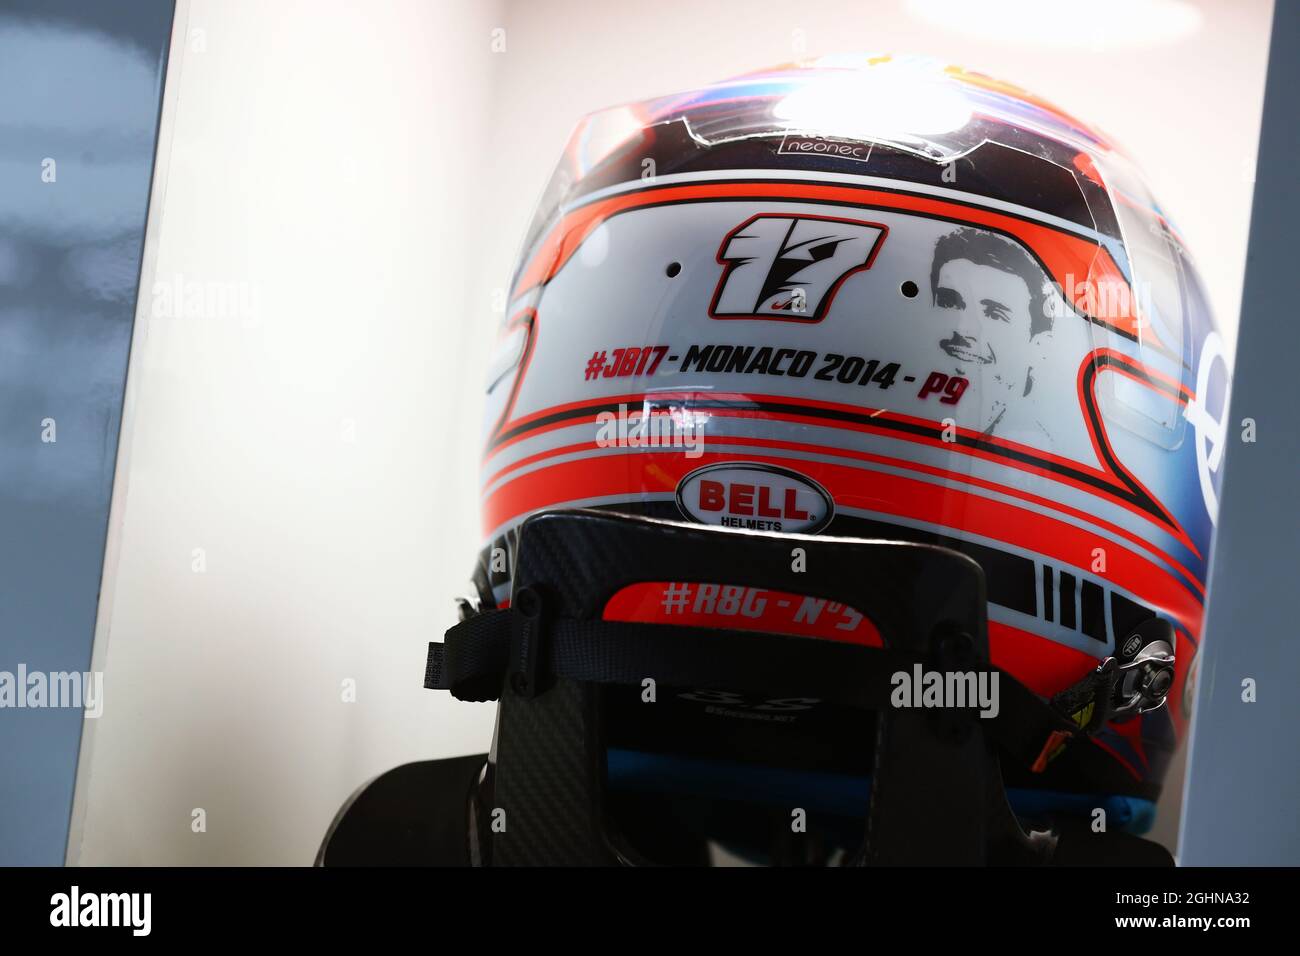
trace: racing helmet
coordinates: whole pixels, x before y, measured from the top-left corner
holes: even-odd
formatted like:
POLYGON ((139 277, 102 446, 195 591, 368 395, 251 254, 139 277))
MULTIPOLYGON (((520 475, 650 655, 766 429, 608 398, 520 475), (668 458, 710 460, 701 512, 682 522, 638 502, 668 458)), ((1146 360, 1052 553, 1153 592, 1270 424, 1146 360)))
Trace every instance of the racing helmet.
MULTIPOLYGON (((1008 805, 1024 826, 1105 811, 1111 829, 1147 829, 1167 766, 1189 722, 1218 480, 1213 423, 1222 417, 1228 374, 1200 280, 1179 233, 1146 189, 1131 160, 1099 130, 1014 85, 924 58, 830 57, 588 115, 575 128, 523 242, 487 384, 481 491, 483 545, 463 614, 469 620, 519 605, 519 560, 535 537, 533 564, 585 581, 654 553, 653 570, 625 573, 596 597, 599 620, 632 626, 787 635, 845 648, 886 646, 883 610, 829 598, 811 548, 840 538, 944 549, 978 570, 988 665, 1081 732, 1053 732, 1016 760, 997 744, 1008 805), (657 536, 579 543, 563 559, 541 530, 550 514, 643 521, 657 536), (775 537, 791 565, 786 588, 752 587, 744 570, 775 537), (741 542, 725 565, 700 571, 697 553, 718 537, 741 542)), ((796 697, 730 690, 723 681, 671 683, 646 707, 646 681, 602 697, 602 811, 628 839, 621 860, 673 845, 662 813, 637 813, 657 799, 677 830, 691 829, 748 853, 742 805, 811 806, 837 820, 859 807, 880 754, 815 692, 796 697)), ((948 586, 894 577, 893 591, 920 606, 946 600, 948 586)), ((828 826, 823 844, 852 844, 828 826)))

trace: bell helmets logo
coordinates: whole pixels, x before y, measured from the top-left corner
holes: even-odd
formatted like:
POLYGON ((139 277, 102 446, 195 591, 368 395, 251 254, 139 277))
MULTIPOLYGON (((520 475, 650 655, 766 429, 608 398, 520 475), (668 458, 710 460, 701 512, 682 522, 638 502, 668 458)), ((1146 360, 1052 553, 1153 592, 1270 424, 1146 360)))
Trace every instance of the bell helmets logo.
POLYGON ((758 319, 818 322, 824 317, 837 290, 850 275, 870 268, 888 230, 884 224, 830 217, 760 214, 745 221, 725 237, 717 254, 717 261, 725 267, 710 305, 709 314, 714 319, 758 319))
POLYGON ((705 466, 689 473, 679 482, 676 493, 678 507, 687 518, 706 524, 751 530, 814 534, 826 526, 834 515, 833 501, 829 493, 816 482, 791 470, 763 464, 742 462, 725 462, 705 466))

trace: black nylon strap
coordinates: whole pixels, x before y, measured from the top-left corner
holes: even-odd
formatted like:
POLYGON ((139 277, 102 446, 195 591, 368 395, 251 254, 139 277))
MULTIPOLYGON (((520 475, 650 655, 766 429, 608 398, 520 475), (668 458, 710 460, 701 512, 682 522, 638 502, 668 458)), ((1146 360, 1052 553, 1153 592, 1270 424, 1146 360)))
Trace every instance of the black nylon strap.
MULTIPOLYGON (((803 637, 757 632, 597 620, 556 619, 548 630, 546 672, 584 682, 639 685, 646 677, 668 685, 716 685, 775 696, 809 693, 807 674, 818 673, 817 692, 828 701, 866 708, 887 706, 892 674, 922 661, 918 656, 803 637)), ((508 667, 511 632, 511 611, 488 611, 448 629, 445 644, 431 643, 425 678, 426 688, 449 690, 459 699, 479 701, 497 699, 508 667)))
POLYGON ((1052 706, 1060 713, 1066 716, 1084 732, 1090 734, 1095 732, 1107 723, 1113 710, 1112 696, 1121 673, 1114 658, 1108 658, 1102 665, 1090 672, 1076 684, 1056 694, 1052 699, 1052 706))
POLYGON ((475 615, 450 628, 446 633, 444 643, 430 642, 424 686, 429 689, 450 690, 459 700, 480 702, 498 699, 508 664, 511 633, 511 612, 507 610, 492 610, 475 615))
MULTIPOLYGON (((639 685, 646 677, 671 686, 713 686, 780 697, 815 694, 828 702, 874 710, 889 708, 893 674, 925 663, 918 655, 820 639, 759 632, 626 622, 560 618, 549 623, 543 670, 551 675, 590 683, 639 685), (817 674, 815 687, 810 687, 808 674, 817 674)), ((510 665, 511 610, 492 610, 475 616, 447 630, 445 643, 430 643, 424 687, 449 691, 460 700, 483 701, 498 699, 510 665)), ((1004 670, 988 668, 998 675, 998 715, 978 720, 1008 752, 1027 765, 1041 765, 1048 748, 1082 732, 1081 726, 1040 698, 1004 670)), ((1111 685, 1088 677, 1074 687, 1073 705, 1111 685)))

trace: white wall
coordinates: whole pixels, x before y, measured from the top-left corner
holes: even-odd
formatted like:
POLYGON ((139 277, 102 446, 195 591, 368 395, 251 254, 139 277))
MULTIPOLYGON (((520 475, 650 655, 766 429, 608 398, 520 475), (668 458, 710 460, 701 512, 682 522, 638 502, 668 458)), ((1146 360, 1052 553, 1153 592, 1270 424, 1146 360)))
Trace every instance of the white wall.
POLYGON ((957 3, 746 0, 639 3, 328 0, 193 0, 169 81, 174 123, 163 144, 144 288, 190 283, 246 297, 234 314, 169 315, 165 298, 141 300, 95 662, 106 671, 106 711, 85 740, 69 859, 84 863, 308 863, 337 806, 365 779, 402 762, 485 749, 493 711, 420 689, 425 642, 446 627, 477 543, 476 468, 481 373, 493 330, 492 293, 503 286, 531 208, 580 113, 815 54, 855 49, 924 52, 1019 83, 1098 123, 1131 149, 1191 243, 1231 341, 1240 293, 1271 7, 1266 0, 1193 3, 1193 30, 1147 47, 1139 0, 1099 6, 1123 11, 1108 33, 1061 19, 1078 5, 1008 0, 1014 11, 963 24, 957 3), (193 808, 207 810, 207 833, 191 833, 193 808), (505 52, 490 52, 490 30, 505 26, 505 52), (340 701, 343 680, 357 681, 356 703, 340 701), (203 548, 206 571, 194 571, 194 549, 203 548))
POLYGON ((229 283, 246 308, 154 316, 154 301, 143 295, 129 382, 133 393, 112 525, 118 560, 106 583, 96 651, 105 676, 105 715, 87 723, 77 802, 85 824, 73 836, 69 859, 88 864, 309 863, 338 805, 366 779, 401 762, 487 747, 491 707, 462 705, 420 688, 426 642, 455 621, 450 597, 467 577, 475 538, 476 447, 480 370, 486 363, 488 303, 467 278, 476 255, 478 169, 492 78, 488 43, 496 12, 493 3, 195 0, 170 79, 176 99, 165 195, 155 198, 156 283, 196 283, 211 293, 229 283), (191 833, 192 809, 206 809, 207 833, 191 833), (341 701, 343 680, 356 680, 356 704, 341 701), (193 571, 195 548, 205 549, 206 571, 193 571))

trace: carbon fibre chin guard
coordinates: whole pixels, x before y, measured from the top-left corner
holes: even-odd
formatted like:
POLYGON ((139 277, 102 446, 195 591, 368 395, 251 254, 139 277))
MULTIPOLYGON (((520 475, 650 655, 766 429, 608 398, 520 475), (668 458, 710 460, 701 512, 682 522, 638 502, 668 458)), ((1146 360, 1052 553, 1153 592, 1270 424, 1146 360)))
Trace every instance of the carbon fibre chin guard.
MULTIPOLYGON (((907 543, 744 532, 594 511, 552 511, 533 516, 525 525, 514 575, 514 608, 490 613, 510 617, 508 659, 465 669, 489 673, 500 700, 493 752, 476 795, 471 829, 480 862, 495 865, 647 863, 624 840, 606 812, 604 686, 653 680, 663 684, 839 701, 875 714, 875 721, 862 720, 862 750, 874 754, 869 805, 862 807, 862 841, 850 862, 861 865, 940 865, 1029 864, 1049 861, 1058 841, 1048 833, 1025 834, 1009 806, 1002 782, 994 726, 968 709, 904 709, 889 705, 890 676, 910 661, 941 672, 990 672, 983 573, 974 560, 942 547, 907 543), (820 597, 866 612, 878 630, 882 648, 814 638, 659 625, 597 624, 611 595, 641 582, 712 582, 820 597), (647 651, 650 636, 666 638, 647 651), (795 548, 804 550, 803 562, 793 561, 795 548)), ((1033 753, 1033 739, 1015 740, 1015 717, 1052 712, 1010 680, 997 733, 1010 748, 1033 753)), ((430 685, 452 687, 452 677, 440 673, 430 685)), ((654 703, 646 703, 646 720, 654 720, 654 703)))
MULTIPOLYGON (((611 812, 620 795, 611 792, 607 757, 629 713, 642 731, 670 722, 668 700, 747 695, 830 704, 839 748, 854 754, 871 782, 839 862, 851 865, 1172 865, 1165 848, 1122 832, 1099 832, 1067 819, 1027 834, 1009 805, 1000 760, 1033 767, 1097 729, 1110 713, 1120 671, 1110 658, 1067 693, 1046 702, 989 662, 984 575, 975 561, 947 548, 923 544, 736 531, 590 510, 540 512, 523 525, 510 608, 471 612, 430 650, 424 685, 472 701, 500 700, 490 754, 407 765, 383 775, 355 795, 336 817, 317 858, 320 865, 652 865, 666 861, 645 852, 647 840, 629 838, 628 818, 611 812), (862 643, 749 629, 604 619, 609 599, 626 587, 685 582, 757 588, 773 599, 801 595, 859 610, 869 617, 880 640, 862 643), (900 707, 892 692, 898 674, 919 667, 933 673, 997 676, 996 717, 959 703, 900 707), (664 699, 640 695, 651 680, 664 699), (1079 709, 1097 717, 1080 723, 1079 709)), ((780 861, 795 864, 816 859, 813 834, 790 827, 790 806, 776 815, 780 861)), ((651 801, 653 842, 673 843, 675 819, 651 801)), ((689 713, 685 735, 667 739, 693 747, 700 727, 689 713)), ((821 729, 797 739, 796 753, 818 745, 821 729)), ((722 798, 713 822, 739 805, 722 798)), ((687 862, 708 860, 688 843, 687 862)), ((712 740, 724 749, 741 736, 712 740)))

